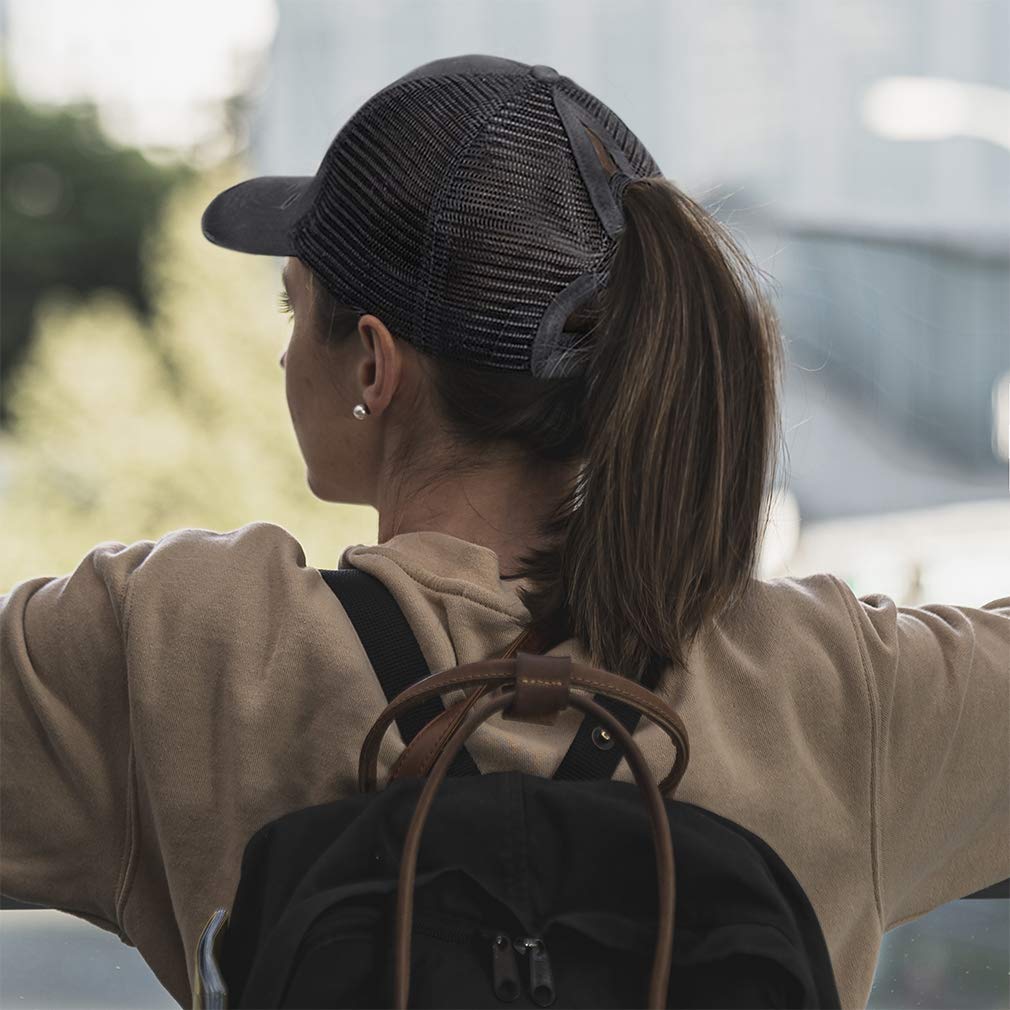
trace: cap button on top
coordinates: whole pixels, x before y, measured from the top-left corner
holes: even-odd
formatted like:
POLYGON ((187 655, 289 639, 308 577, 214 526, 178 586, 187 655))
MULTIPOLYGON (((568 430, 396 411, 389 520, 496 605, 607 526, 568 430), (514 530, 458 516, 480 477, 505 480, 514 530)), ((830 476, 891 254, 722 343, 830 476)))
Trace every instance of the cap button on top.
POLYGON ((560 76, 554 68, 546 65, 533 65, 530 71, 531 75, 537 79, 542 80, 556 80, 560 76))

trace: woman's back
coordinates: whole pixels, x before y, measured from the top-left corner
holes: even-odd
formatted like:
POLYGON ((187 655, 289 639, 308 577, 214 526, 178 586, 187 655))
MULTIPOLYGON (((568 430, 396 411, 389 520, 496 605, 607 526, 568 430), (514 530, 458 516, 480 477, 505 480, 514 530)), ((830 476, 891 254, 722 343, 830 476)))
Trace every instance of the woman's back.
MULTIPOLYGON (((22 581, 0 600, 0 639, 3 643, 3 808, 4 892, 80 914, 135 945, 177 1000, 189 1003, 188 969, 199 932, 211 911, 232 902, 244 845, 255 829, 283 813, 354 793, 360 744, 386 701, 363 647, 340 604, 289 532, 271 523, 255 522, 226 533, 184 528, 153 541, 99 544, 68 577, 22 581), (89 630, 64 637, 38 631, 62 627, 89 630)), ((945 606, 897 607, 883 595, 856 598, 840 578, 818 573, 801 579, 753 580, 739 602, 693 642, 685 671, 664 670, 656 689, 690 731, 692 757, 676 797, 718 813, 760 836, 782 858, 808 894, 827 940, 843 1005, 866 1005, 883 931, 1004 878, 1010 871, 1006 685, 1010 652, 1010 596, 978 608, 945 606)), ((360 568, 378 578, 396 597, 433 673, 505 650, 529 619, 515 582, 501 579, 497 555, 488 548, 442 532, 403 533, 377 545, 348 546, 336 566, 360 568)), ((551 727, 492 718, 466 744, 482 772, 514 770, 550 777, 570 743, 582 715, 568 708, 551 727)), ((643 719, 634 736, 658 778, 670 770, 673 748, 658 727, 643 719)), ((387 733, 378 757, 380 783, 404 746, 397 730, 387 733)), ((549 651, 588 661, 574 637, 549 651)), ((633 780, 623 759, 614 778, 633 780)))

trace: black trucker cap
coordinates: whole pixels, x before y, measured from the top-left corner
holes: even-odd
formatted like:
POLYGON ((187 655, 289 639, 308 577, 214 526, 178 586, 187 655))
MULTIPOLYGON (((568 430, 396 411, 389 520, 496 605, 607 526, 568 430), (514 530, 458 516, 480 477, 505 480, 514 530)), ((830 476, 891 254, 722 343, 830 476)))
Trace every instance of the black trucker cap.
POLYGON ((662 174, 654 159, 618 116, 594 96, 552 68, 489 55, 471 54, 435 60, 412 70, 372 96, 337 133, 313 176, 262 176, 239 183, 217 194, 202 214, 203 235, 217 245, 248 253, 297 257, 311 268, 338 303, 379 316, 394 334, 425 353, 495 370, 528 372, 542 379, 581 373, 589 356, 584 337, 562 331, 567 318, 607 285, 610 258, 624 226, 622 193, 629 181, 662 174))

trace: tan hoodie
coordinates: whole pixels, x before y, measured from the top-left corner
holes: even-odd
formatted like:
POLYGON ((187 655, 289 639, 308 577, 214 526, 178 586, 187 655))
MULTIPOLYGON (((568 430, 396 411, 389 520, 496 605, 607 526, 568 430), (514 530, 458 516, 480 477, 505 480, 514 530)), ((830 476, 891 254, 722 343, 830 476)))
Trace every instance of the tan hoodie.
MULTIPOLYGON (((231 905, 245 842, 263 823, 295 809, 354 793, 360 743, 387 701, 342 607, 289 531, 265 521, 226 532, 182 528, 153 541, 100 543, 67 576, 26 579, 0 598, 0 757, 0 890, 11 897, 72 912, 133 944, 180 1005, 190 1006, 194 943, 212 910, 231 905)), ((1010 876, 1010 596, 977 608, 939 604, 901 608, 883 594, 856 597, 839 577, 816 575, 753 582, 745 601, 695 642, 686 677, 664 676, 659 691, 688 727, 692 758, 675 797, 710 809, 761 836, 787 864, 810 898, 827 940, 843 1008, 866 1007, 884 931, 1010 876)), ((365 569, 389 587, 407 617, 432 672, 498 654, 515 638, 529 615, 517 596, 518 581, 501 580, 495 552, 444 533, 411 531, 379 545, 348 546, 337 566, 365 569)), ((551 727, 491 718, 467 744, 481 770, 553 774, 582 716, 571 708, 551 727)), ((673 744, 644 717, 634 734, 658 780, 671 769, 673 744)), ((379 755, 380 784, 404 745, 394 723, 379 755)), ((586 661, 577 639, 550 650, 586 661)), ((614 777, 634 781, 623 759, 614 777)), ((442 695, 447 707, 464 695, 459 690, 442 695)))

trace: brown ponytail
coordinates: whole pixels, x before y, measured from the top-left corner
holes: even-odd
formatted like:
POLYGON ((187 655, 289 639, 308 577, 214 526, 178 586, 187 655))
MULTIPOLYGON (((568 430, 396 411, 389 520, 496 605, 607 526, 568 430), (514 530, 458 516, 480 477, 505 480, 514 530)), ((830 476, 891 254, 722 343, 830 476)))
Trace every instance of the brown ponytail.
POLYGON ((594 351, 586 374, 544 380, 525 374, 496 372, 423 356, 437 407, 460 442, 460 458, 488 459, 488 452, 518 450, 540 465, 582 464, 573 487, 541 527, 542 543, 521 557, 517 572, 533 580, 519 591, 538 631, 561 618, 586 649, 590 663, 654 686, 663 661, 683 668, 691 642, 706 623, 736 602, 754 573, 780 439, 778 397, 782 358, 776 315, 760 286, 759 275, 721 223, 664 177, 632 181, 624 191, 625 228, 609 265, 609 281, 595 305, 569 318, 565 330, 590 334, 594 351))

